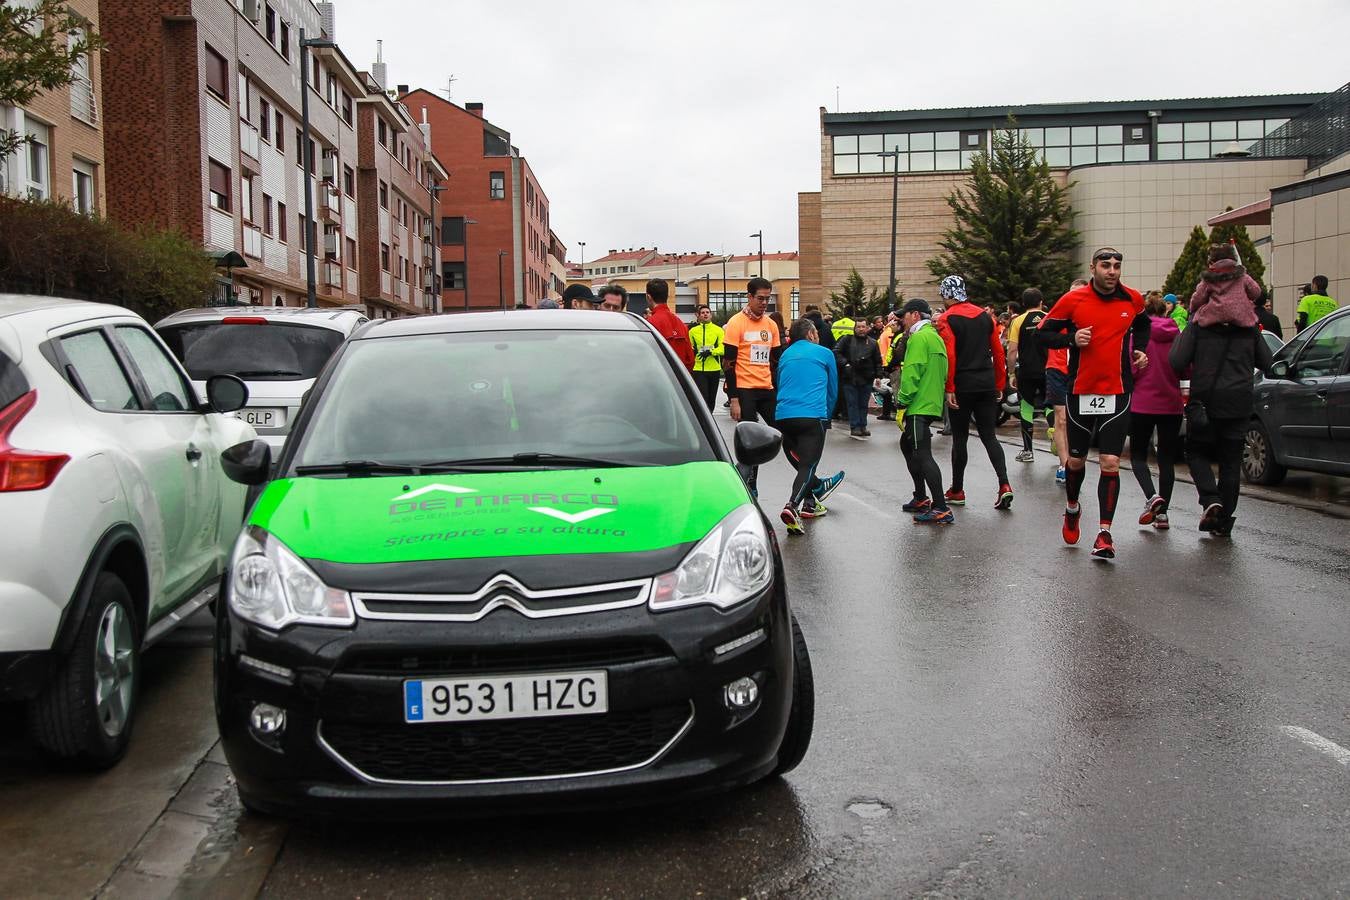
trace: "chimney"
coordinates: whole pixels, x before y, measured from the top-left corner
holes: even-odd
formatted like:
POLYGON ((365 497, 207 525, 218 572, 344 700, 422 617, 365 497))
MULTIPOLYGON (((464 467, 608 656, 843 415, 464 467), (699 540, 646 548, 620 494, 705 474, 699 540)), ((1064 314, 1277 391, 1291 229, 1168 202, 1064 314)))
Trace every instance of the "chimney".
POLYGON ((321 29, 322 36, 329 40, 337 40, 335 21, 335 10, 333 2, 320 2, 316 4, 320 15, 321 29))
POLYGON ((465 106, 466 111, 481 118, 483 117, 484 104, 480 102, 467 102, 465 106))
POLYGON ((403 96, 409 93, 409 85, 405 84, 398 84, 397 87, 397 93, 399 96, 403 96))
POLYGON ((377 40, 377 58, 371 69, 371 74, 381 90, 384 90, 387 80, 387 67, 382 58, 382 40, 377 40))
POLYGON ((430 152, 431 144, 431 126, 428 120, 428 114, 426 105, 421 107, 421 120, 419 128, 423 136, 424 144, 425 148, 430 152))

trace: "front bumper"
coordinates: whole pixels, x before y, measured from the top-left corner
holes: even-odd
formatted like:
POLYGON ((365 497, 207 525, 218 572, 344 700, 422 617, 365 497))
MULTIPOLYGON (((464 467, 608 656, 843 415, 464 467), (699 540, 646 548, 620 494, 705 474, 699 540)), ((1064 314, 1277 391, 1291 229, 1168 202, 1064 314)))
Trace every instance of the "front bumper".
POLYGON ((766 593, 729 611, 698 607, 653 614, 645 606, 540 621, 503 608, 477 622, 433 623, 359 620, 351 630, 298 625, 276 634, 242 621, 221 604, 216 656, 216 702, 223 747, 248 805, 270 812, 417 818, 532 811, 563 803, 569 809, 642 803, 665 796, 721 790, 760 779, 772 771, 790 711, 793 662, 790 620, 780 574, 766 593), (517 720, 505 723, 405 724, 402 685, 407 678, 598 670, 608 672, 609 710, 606 714, 517 720), (258 701, 286 709, 287 725, 280 739, 262 739, 249 728, 249 713, 258 701), (760 700, 747 711, 732 713, 723 700, 723 686, 744 675, 757 679, 760 700), (763 628, 764 637, 718 656, 713 649, 763 628))

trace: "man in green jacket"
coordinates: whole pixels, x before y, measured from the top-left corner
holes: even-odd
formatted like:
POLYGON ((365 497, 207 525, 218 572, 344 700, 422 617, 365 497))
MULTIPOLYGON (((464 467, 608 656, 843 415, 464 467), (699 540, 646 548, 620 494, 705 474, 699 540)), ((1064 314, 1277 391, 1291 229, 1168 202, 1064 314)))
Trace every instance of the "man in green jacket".
POLYGON ((916 298, 906 302, 902 309, 902 326, 907 336, 896 404, 903 418, 902 451, 914 483, 913 499, 901 507, 903 511, 913 513, 914 523, 947 525, 955 521, 944 497, 941 472, 932 452, 931 423, 941 420, 948 373, 947 347, 931 322, 931 309, 926 301, 916 298))
POLYGON ((689 338, 692 344, 695 358, 693 376, 710 413, 714 410, 724 355, 724 330, 711 321, 712 315, 709 305, 699 305, 697 309, 697 323, 689 328, 689 338))
POLYGON ((1338 308, 1337 302, 1327 295, 1329 282, 1326 276, 1318 275, 1312 279, 1310 293, 1303 296, 1297 307, 1296 331, 1301 331, 1305 328, 1315 323, 1338 308))

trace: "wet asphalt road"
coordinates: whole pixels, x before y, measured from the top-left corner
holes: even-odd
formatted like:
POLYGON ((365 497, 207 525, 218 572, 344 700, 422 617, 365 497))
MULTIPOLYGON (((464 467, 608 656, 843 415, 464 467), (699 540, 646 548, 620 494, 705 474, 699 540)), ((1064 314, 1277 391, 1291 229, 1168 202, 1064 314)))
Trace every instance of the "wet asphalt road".
MULTIPOLYGON (((240 814, 218 758, 206 757, 212 732, 207 652, 198 645, 155 650, 152 699, 129 758, 116 771, 92 780, 52 772, 7 740, 0 748, 0 845, 22 849, 0 865, 0 896, 193 895, 289 897, 552 896, 1337 896, 1350 892, 1350 751, 1350 680, 1350 523, 1284 504, 1244 498, 1232 542, 1199 535, 1193 487, 1177 483, 1170 533, 1134 526, 1144 498, 1124 474, 1114 563, 1096 563, 1058 538, 1062 494, 1047 454, 1030 465, 1009 461, 1017 496, 1012 512, 994 511, 991 467, 975 443, 966 483, 970 504, 949 529, 921 529, 898 510, 910 493, 893 424, 875 423, 868 444, 832 431, 822 469, 846 468, 849 476, 805 537, 782 538, 794 606, 812 650, 817 687, 815 740, 804 764, 787 778, 707 801, 626 812, 412 827, 287 825, 240 814)), ((780 460, 761 471, 761 502, 772 515, 789 489, 788 468, 780 460)), ((1085 523, 1095 514, 1096 467, 1091 467, 1085 523)), ((937 439, 944 474, 949 471, 947 438, 937 439)))

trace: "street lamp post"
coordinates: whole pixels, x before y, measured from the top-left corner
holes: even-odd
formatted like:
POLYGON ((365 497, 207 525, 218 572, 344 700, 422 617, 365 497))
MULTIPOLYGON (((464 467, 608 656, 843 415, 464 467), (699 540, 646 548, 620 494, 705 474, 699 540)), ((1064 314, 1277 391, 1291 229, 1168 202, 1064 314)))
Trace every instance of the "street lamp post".
POLYGON ((464 311, 468 312, 470 307, 469 292, 469 240, 470 226, 478 224, 476 219, 464 218, 464 311))
POLYGON ((499 249, 497 253, 498 257, 498 271, 499 293, 499 306, 502 311, 506 310, 504 298, 503 279, 502 267, 504 257, 507 255, 505 250, 499 249))
POLYGON ((889 276, 886 297, 886 303, 888 310, 895 306, 896 256, 898 204, 898 186, 899 176, 898 159, 901 152, 897 149, 879 154, 884 157, 889 155, 892 159, 893 179, 893 194, 890 255, 889 276))
POLYGON ((581 256, 581 261, 580 266, 582 269, 582 275, 585 276, 584 267, 586 241, 577 241, 580 248, 581 256))
POLYGON ((314 217, 312 180, 314 165, 312 143, 310 139, 309 91, 309 48, 333 48, 337 46, 333 41, 306 38, 305 28, 300 28, 299 33, 300 63, 302 79, 302 148, 305 212, 305 234, 307 289, 307 306, 314 309, 317 305, 316 288, 316 229, 314 217))
POLYGON ((758 274, 761 278, 763 275, 763 253, 762 229, 748 236, 759 240, 758 251, 758 274))

